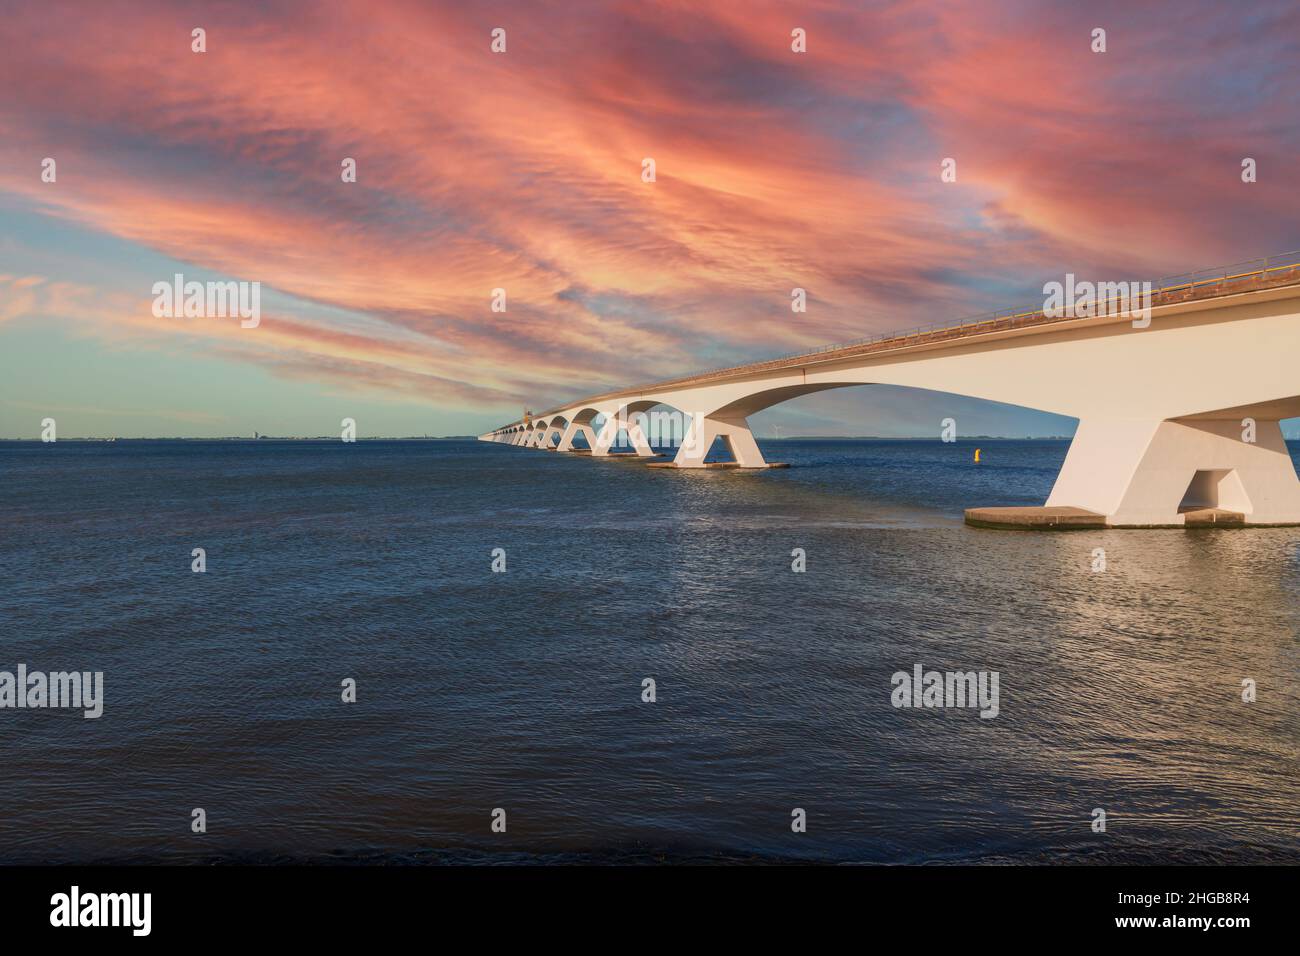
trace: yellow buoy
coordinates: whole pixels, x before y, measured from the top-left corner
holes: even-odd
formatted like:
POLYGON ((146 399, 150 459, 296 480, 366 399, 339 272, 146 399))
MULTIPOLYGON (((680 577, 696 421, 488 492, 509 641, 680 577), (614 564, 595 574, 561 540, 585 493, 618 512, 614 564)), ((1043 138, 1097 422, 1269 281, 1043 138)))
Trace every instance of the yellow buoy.
POLYGON ((974 454, 974 462, 979 464, 980 460, 980 453, 981 449, 977 448, 974 454))

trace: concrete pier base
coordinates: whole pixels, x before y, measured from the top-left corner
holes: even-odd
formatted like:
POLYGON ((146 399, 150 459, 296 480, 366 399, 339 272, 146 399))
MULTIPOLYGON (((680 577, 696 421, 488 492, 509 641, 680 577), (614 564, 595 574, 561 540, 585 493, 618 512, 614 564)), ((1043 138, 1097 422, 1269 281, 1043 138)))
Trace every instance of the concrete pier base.
POLYGON ((1246 527, 1246 517, 1244 513, 1215 508, 1192 508, 1181 510, 1185 527, 1246 527))
POLYGON ((1057 506, 1053 507, 992 507, 966 509, 965 514, 966 523, 975 527, 1002 529, 1029 530, 1081 530, 1107 528, 1106 516, 1076 507, 1057 506))
POLYGON ((1248 522, 1246 514, 1219 508, 1184 508, 1180 512, 1181 523, 1118 523, 1104 515, 1074 507, 1045 506, 1041 507, 995 507, 966 509, 964 522, 973 527, 1004 530, 1044 530, 1053 531, 1138 528, 1216 528, 1289 527, 1300 526, 1300 522, 1278 522, 1266 523, 1248 522))
POLYGON ((723 469, 759 471, 760 470, 790 468, 789 463, 779 463, 771 462, 760 465, 745 465, 734 462, 711 462, 700 465, 686 466, 679 465, 674 461, 656 462, 648 463, 647 467, 655 468, 704 469, 723 469))
POLYGON ((750 468, 764 468, 767 464, 755 441, 744 417, 726 418, 718 416, 710 417, 701 415, 694 418, 672 462, 676 468, 696 468, 715 467, 717 463, 707 463, 703 460, 711 453, 715 443, 719 438, 727 446, 734 461, 733 467, 750 468))

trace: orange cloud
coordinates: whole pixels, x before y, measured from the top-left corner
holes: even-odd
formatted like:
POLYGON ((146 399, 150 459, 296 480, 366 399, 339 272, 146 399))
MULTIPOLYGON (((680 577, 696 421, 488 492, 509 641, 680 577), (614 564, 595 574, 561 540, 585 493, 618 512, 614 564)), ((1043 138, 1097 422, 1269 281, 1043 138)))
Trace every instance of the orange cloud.
MULTIPOLYGON (((563 2, 484 8, 453 3, 400 2, 203 10, 209 52, 190 53, 191 14, 158 2, 64 13, 20 9, 0 23, 0 191, 36 208, 200 269, 262 284, 285 301, 256 337, 221 327, 198 332, 138 315, 142 290, 123 290, 132 318, 101 333, 159 342, 200 334, 233 359, 442 402, 515 405, 771 352, 781 352, 1006 304, 997 289, 1034 288, 1061 266, 1162 269, 1278 250, 1254 244, 1293 242, 1297 201, 1280 167, 1296 146, 1271 53, 1281 48, 1265 34, 1223 45, 1217 20, 1110 8, 1112 53, 1092 54, 1087 43, 1095 13, 1023 4, 808 4, 608 4, 580 11, 563 2), (1253 69, 1264 87, 1249 102, 1204 93, 1253 69), (1252 188, 1234 178, 1239 153, 1277 164, 1252 188), (959 183, 939 183, 939 161, 958 159, 959 183), (790 289, 808 289, 810 312, 790 313, 790 289), (508 53, 490 53, 489 30, 507 28, 508 53), (792 27, 808 30, 808 54, 789 51, 792 27), (39 160, 57 158, 58 183, 40 182, 39 160), (340 181, 343 158, 357 160, 358 182, 340 181), (494 288, 507 290, 508 311, 489 310, 494 288), (641 181, 644 158, 655 159, 656 183, 641 181)), ((0 286, 0 319, 52 306, 12 280, 0 286)), ((1256 29, 1298 25, 1281 3, 1256 29)))

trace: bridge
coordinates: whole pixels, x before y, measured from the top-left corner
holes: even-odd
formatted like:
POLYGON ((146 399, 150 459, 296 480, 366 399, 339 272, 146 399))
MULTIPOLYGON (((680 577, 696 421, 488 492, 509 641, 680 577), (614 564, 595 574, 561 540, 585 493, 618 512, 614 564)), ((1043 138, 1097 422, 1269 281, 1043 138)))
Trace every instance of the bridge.
POLYGON ((1011 310, 604 393, 515 421, 480 436, 480 440, 606 458, 628 443, 636 456, 672 468, 730 467, 749 469, 769 467, 746 422, 750 415, 783 402, 816 392, 865 384, 891 384, 986 399, 1075 417, 1079 426, 1045 507, 1032 509, 975 508, 966 513, 969 523, 992 526, 1151 527, 1220 524, 1267 525, 1300 524, 1300 486, 1278 423, 1300 415, 1300 252, 1151 283, 1148 311, 1140 322, 1100 297, 1089 314, 1043 307, 1011 310), (675 456, 664 462, 653 449, 647 427, 655 410, 667 407, 685 422, 675 456), (720 439, 733 459, 725 464, 708 460, 720 439), (574 447, 580 435, 588 449, 574 447))

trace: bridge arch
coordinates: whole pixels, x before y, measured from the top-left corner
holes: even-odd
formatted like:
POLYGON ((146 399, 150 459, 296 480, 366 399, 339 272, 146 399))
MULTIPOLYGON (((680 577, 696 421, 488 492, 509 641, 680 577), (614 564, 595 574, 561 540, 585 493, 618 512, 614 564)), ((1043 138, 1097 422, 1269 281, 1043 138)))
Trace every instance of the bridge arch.
POLYGON ((727 420, 744 419, 759 412, 791 400, 825 391, 872 384, 877 384, 869 381, 843 381, 781 386, 759 390, 732 401, 710 412, 711 416, 727 420))
POLYGON ((541 447, 546 448, 554 447, 560 443, 569 424, 568 420, 562 415, 554 415, 544 427, 541 442, 541 447))
POLYGON ((602 440, 611 445, 630 445, 640 457, 654 457, 660 453, 655 449, 677 447, 685 438, 695 417, 693 413, 669 401, 657 399, 639 399, 619 404, 606 414, 606 420, 602 428, 602 440))
POLYGON ((574 451, 595 454, 599 454, 596 424, 597 419, 604 420, 608 410, 592 405, 577 408, 568 412, 569 424, 557 447, 558 451, 574 451))

